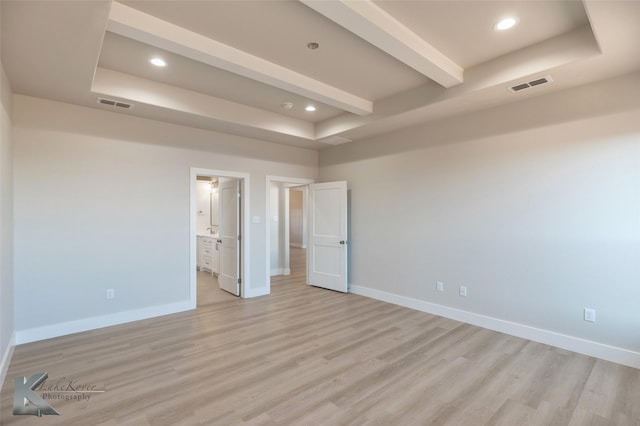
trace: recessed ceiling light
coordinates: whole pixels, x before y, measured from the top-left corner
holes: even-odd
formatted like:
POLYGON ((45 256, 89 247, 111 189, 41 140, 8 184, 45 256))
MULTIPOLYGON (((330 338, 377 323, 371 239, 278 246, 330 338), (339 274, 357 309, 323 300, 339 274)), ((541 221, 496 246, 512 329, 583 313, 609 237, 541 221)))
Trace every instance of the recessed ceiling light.
POLYGON ((281 104, 282 108, 289 110, 291 110, 294 106, 294 104, 293 103, 289 101, 285 101, 285 102, 281 104))
POLYGON ((164 67, 168 64, 163 59, 158 57, 155 57, 149 60, 149 62, 153 65, 157 67, 164 67))
POLYGON ((519 20, 515 17, 509 17, 502 19, 494 25, 494 30, 499 31, 504 31, 513 27, 518 24, 519 20))
POLYGON ((305 107, 305 110, 308 112, 312 112, 316 111, 316 107, 312 105, 309 105, 305 107))

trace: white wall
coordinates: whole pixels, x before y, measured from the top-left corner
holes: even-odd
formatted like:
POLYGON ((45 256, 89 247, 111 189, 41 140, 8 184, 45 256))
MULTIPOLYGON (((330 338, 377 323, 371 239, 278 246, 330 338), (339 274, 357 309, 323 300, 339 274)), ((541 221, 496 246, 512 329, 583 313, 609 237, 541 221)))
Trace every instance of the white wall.
POLYGON ((550 338, 559 332, 579 346, 581 341, 575 337, 631 351, 631 362, 640 367, 640 183, 640 73, 597 84, 509 105, 434 124, 429 124, 321 151, 321 181, 348 180, 351 200, 351 284, 357 292, 429 309, 497 324, 514 323, 553 332, 544 335, 550 338), (597 309, 597 323, 583 322, 583 307, 597 309), (466 299, 456 294, 460 284, 469 287, 466 299), (445 282, 445 293, 435 292, 437 280, 445 282))
MULTIPOLYGON (((249 173, 251 177, 251 195, 250 216, 264 217, 266 175, 276 173, 315 179, 318 154, 313 151, 284 146, 88 108, 74 106, 23 96, 14 96, 15 239, 15 318, 19 341, 36 339, 88 324, 100 327, 104 318, 128 318, 126 313, 187 302, 189 295, 189 223, 190 171, 192 167, 249 173), (115 288, 114 300, 105 300, 105 288, 115 288)), ((251 224, 250 290, 267 288, 265 246, 266 220, 251 224)))
POLYGON ((10 84, 0 62, 0 79, 1 105, 0 116, 0 386, 1 388, 9 363, 14 341, 14 311, 13 300, 14 296, 13 251, 13 173, 11 113, 12 109, 10 84))
POLYGON ((287 223, 288 213, 284 205, 288 202, 288 192, 286 188, 286 184, 282 182, 272 182, 270 186, 270 201, 269 206, 271 215, 269 219, 270 221, 270 247, 271 269, 270 275, 286 275, 289 273, 288 257, 288 249, 286 246, 289 236, 285 228, 287 223))
POLYGON ((304 247, 303 226, 303 191, 291 188, 289 195, 289 210, 290 218, 289 216, 290 234, 290 245, 297 247, 304 247))

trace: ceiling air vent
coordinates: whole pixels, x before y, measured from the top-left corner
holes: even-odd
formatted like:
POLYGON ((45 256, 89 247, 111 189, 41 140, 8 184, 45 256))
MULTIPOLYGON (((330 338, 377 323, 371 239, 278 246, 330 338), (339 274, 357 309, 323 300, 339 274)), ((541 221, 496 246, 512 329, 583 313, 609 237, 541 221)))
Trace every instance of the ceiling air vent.
POLYGON ((537 86, 549 83, 553 81, 549 75, 544 77, 540 78, 527 82, 517 84, 508 88, 512 92, 517 92, 537 86))
POLYGON ((128 109, 126 110, 131 109, 133 108, 133 104, 122 102, 104 98, 97 98, 97 103, 115 108, 128 109))

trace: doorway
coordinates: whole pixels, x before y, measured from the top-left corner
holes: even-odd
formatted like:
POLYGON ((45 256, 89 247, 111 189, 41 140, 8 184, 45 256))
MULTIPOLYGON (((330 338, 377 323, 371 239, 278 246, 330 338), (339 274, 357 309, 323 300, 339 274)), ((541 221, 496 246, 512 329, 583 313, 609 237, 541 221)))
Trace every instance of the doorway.
POLYGON ((307 197, 307 185, 314 182, 310 179, 291 178, 285 177, 267 176, 266 183, 266 217, 268 221, 266 228, 266 243, 267 263, 268 291, 271 292, 271 285, 283 282, 305 282, 306 273, 307 197))
POLYGON ((241 297, 249 297, 246 286, 249 281, 249 223, 248 219, 249 193, 249 174, 209 169, 191 168, 190 221, 190 304, 192 308, 205 304, 237 299, 232 293, 236 293, 241 297), (203 258, 203 253, 210 255, 203 258))

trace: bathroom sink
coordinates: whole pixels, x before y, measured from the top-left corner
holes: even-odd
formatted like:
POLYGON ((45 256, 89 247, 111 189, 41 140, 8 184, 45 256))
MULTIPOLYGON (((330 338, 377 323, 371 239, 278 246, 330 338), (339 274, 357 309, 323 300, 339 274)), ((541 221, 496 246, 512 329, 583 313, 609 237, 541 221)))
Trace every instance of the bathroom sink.
POLYGON ((218 234, 208 234, 200 233, 202 234, 197 234, 197 236, 202 237, 218 238, 218 234))

